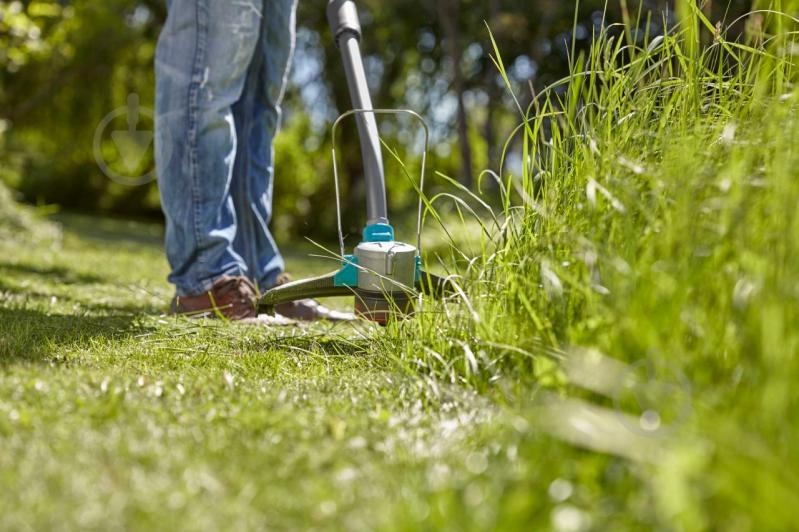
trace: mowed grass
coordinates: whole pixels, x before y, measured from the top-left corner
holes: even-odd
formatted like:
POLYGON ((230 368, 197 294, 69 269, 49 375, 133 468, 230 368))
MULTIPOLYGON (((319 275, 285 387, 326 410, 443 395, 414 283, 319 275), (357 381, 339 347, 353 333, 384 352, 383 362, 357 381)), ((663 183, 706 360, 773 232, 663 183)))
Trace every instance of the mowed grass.
MULTIPOLYGON (((461 459, 482 446, 473 442, 493 408, 469 390, 453 387, 432 391, 392 368, 385 358, 370 349, 370 335, 380 333, 368 327, 331 329, 327 326, 269 330, 159 316, 170 297, 158 226, 70 217, 64 219, 63 242, 2 242, 2 317, 0 328, 0 481, 3 491, 0 525, 3 529, 84 528, 104 529, 249 528, 271 527, 292 528, 334 523, 346 528, 400 525, 431 517, 423 486, 460 484, 461 459)), ((296 258, 295 271, 308 271, 296 258)))
MULTIPOLYGON (((365 324, 267 329, 171 318, 161 314, 170 296, 158 227, 76 217, 61 218, 63 237, 8 205, 0 227, 0 484, 0 528, 193 529, 233 528, 663 530, 789 530, 799 506, 799 434, 793 419, 799 404, 799 215, 799 91, 796 86, 795 18, 764 10, 755 32, 733 43, 689 2, 679 2, 682 29, 662 38, 637 40, 631 32, 599 36, 590 54, 574 58, 573 74, 520 111, 522 172, 497 171, 498 183, 485 197, 456 190, 463 202, 446 224, 451 234, 471 233, 441 259, 463 289, 444 302, 429 302, 416 318, 380 329, 365 324)), ((301 275, 329 267, 298 254, 289 265, 301 275)), ((451 196, 426 197, 431 226, 451 196)))

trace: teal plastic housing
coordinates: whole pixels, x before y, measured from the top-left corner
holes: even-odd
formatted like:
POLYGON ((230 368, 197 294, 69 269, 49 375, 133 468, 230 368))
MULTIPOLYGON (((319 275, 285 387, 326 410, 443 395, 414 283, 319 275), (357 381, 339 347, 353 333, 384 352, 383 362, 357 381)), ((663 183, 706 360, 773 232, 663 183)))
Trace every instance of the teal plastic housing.
MULTIPOLYGON (((358 284, 358 261, 356 255, 345 255, 342 262, 342 268, 338 271, 334 277, 334 285, 337 287, 346 287, 357 288, 358 284)), ((395 240, 395 233, 393 227, 388 224, 373 224, 365 227, 363 231, 363 242, 390 242, 395 240)), ((421 277, 421 256, 416 256, 416 270, 415 279, 418 283, 421 277)))
POLYGON ((357 256, 347 254, 342 262, 342 268, 338 271, 334 277, 334 286, 339 287, 357 287, 358 281, 357 256))
POLYGON ((395 240, 395 233, 393 227, 388 224, 373 224, 365 227, 363 231, 363 242, 389 242, 395 240))

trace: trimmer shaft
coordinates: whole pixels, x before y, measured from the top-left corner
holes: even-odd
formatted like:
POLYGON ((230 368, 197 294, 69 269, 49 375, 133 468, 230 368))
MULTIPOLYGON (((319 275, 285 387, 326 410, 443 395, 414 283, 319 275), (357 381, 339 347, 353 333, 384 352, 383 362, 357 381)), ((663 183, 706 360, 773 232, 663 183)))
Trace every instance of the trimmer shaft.
MULTIPOLYGON (((341 269, 326 275, 285 284, 266 291, 259 303, 259 310, 273 312, 277 304, 310 297, 328 297, 354 295, 356 312, 365 318, 384 324, 394 315, 406 315, 414 311, 413 301, 419 293, 439 297, 452 289, 447 279, 426 273, 421 267, 420 250, 411 245, 395 241, 394 230, 388 219, 383 159, 375 115, 405 113, 420 121, 424 128, 425 137, 420 174, 419 191, 423 195, 425 164, 430 130, 420 115, 409 110, 373 110, 360 50, 361 29, 354 0, 329 0, 327 14, 336 43, 340 49, 353 109, 341 115, 332 128, 333 174, 336 187, 336 205, 341 258, 341 269), (341 120, 354 115, 358 127, 366 186, 367 225, 364 229, 362 243, 358 245, 352 255, 345 255, 335 150, 336 129, 341 120)), ((422 200, 420 196, 417 225, 417 247, 421 246, 422 200)))

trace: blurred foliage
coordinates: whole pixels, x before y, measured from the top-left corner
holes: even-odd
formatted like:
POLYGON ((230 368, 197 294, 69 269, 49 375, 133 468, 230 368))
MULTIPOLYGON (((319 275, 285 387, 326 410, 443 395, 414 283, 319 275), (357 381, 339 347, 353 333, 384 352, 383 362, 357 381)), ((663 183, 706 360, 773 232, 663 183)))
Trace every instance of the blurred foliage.
MULTIPOLYGON (((593 34, 601 27, 626 19, 634 32, 656 34, 672 21, 668 2, 660 0, 611 2, 603 14, 604 0, 561 2, 553 0, 448 0, 444 1, 396 0, 388 10, 379 0, 360 0, 359 5, 364 30, 363 47, 369 81, 376 107, 404 107, 420 111, 431 125, 430 177, 433 169, 473 187, 481 169, 498 168, 505 136, 518 122, 511 99, 490 58, 487 25, 492 28, 522 106, 529 102, 533 92, 567 74, 570 57, 587 48, 593 34)), ((140 216, 160 216, 156 184, 132 187, 110 181, 98 168, 92 149, 96 126, 112 111, 124 107, 130 94, 138 94, 143 108, 153 108, 155 43, 167 12, 161 0, 61 1, 0 1, 0 179, 19 190, 27 201, 59 205, 68 209, 140 216)), ((324 16, 324 1, 300 1, 297 55, 285 108, 284 128, 278 139, 275 222, 278 235, 330 236, 334 211, 329 132, 332 119, 350 106, 343 74, 324 16)), ((344 131, 340 150, 347 232, 359 227, 362 198, 359 155, 354 131, 344 131)), ((384 120, 383 135, 389 146, 396 146, 411 169, 417 172, 421 138, 413 122, 384 120)), ((414 201, 413 188, 388 156, 390 204, 395 213, 408 211, 414 201)), ((713 5, 712 20, 729 19, 749 7, 748 0, 713 5)), ((511 146, 508 163, 521 165, 519 150, 511 146)), ((145 163, 152 165, 151 153, 145 163)))
POLYGON ((20 190, 29 201, 56 203, 72 209, 110 211, 127 214, 155 212, 157 208, 157 192, 154 187, 127 187, 113 183, 102 174, 94 160, 92 145, 96 125, 111 111, 125 104, 129 93, 139 94, 143 102, 152 102, 154 78, 152 65, 157 29, 154 12, 140 3, 113 0, 106 2, 0 2, 0 120, 5 133, 0 160, 3 167, 2 178, 20 190))
POLYGON ((47 213, 37 213, 34 209, 18 204, 11 191, 0 182, 0 238, 3 242, 29 245, 31 242, 57 244, 61 238, 61 233, 58 225, 45 219, 38 215, 47 213))

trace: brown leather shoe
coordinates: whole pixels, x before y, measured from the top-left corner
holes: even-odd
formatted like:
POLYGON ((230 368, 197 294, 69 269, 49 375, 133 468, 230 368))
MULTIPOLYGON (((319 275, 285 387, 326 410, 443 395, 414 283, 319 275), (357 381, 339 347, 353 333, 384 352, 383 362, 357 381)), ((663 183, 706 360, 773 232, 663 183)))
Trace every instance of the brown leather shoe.
POLYGON ((171 306, 171 313, 189 315, 195 317, 218 317, 223 316, 228 319, 238 321, 250 319, 258 317, 256 305, 257 297, 257 290, 250 280, 242 276, 233 277, 225 276, 218 280, 209 291, 199 295, 182 297, 176 296, 173 300, 171 306))
MULTIPOLYGON (((282 316, 294 320, 307 322, 324 320, 333 322, 350 321, 356 320, 356 316, 352 313, 337 311, 324 306, 317 301, 312 299, 304 299, 280 304, 275 306, 275 311, 278 316, 282 316)), ((291 276, 283 272, 278 278, 276 286, 279 286, 291 282, 291 276)))

